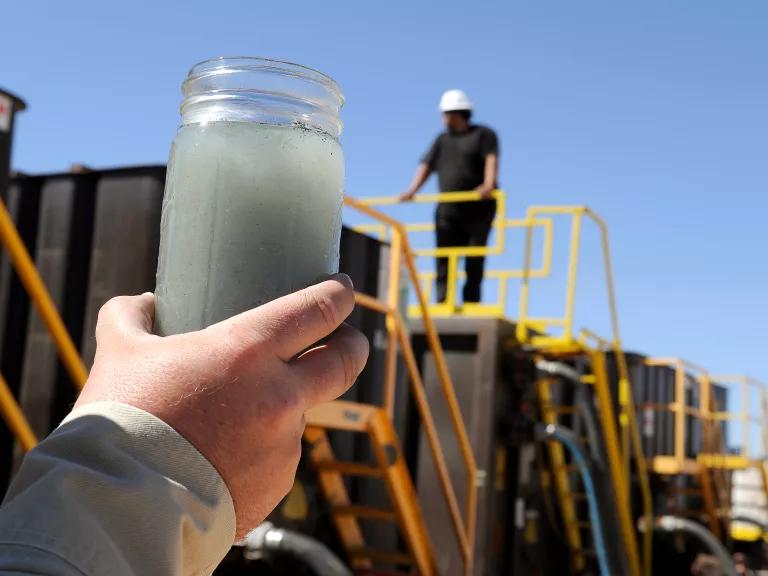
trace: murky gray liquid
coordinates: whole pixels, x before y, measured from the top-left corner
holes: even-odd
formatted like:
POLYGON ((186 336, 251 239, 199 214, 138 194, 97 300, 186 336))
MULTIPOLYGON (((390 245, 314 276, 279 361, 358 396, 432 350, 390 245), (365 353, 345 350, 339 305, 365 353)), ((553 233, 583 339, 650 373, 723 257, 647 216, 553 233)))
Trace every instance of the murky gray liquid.
POLYGON ((163 205, 159 259, 157 275, 155 333, 165 335, 197 330, 283 295, 317 282, 338 270, 344 171, 342 150, 335 139, 320 132, 299 127, 284 127, 242 122, 215 122, 205 125, 183 126, 178 133, 171 151, 163 205))

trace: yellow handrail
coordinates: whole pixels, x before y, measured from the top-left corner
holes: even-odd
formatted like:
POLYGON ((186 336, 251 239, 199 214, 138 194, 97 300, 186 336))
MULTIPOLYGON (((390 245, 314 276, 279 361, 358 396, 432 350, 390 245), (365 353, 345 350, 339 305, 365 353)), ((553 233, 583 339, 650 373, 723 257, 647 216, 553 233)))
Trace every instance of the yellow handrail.
POLYGON ((391 239, 389 267, 390 271, 387 304, 369 295, 357 293, 356 298, 358 304, 385 315, 388 335, 384 399, 385 408, 392 411, 395 394, 396 377, 394 360, 396 353, 392 339, 393 335, 403 355, 412 391, 437 471, 440 486, 447 503, 453 527, 464 563, 466 576, 472 573, 477 501, 476 484, 477 468, 469 439, 436 329, 430 317, 428 305, 421 288, 413 256, 404 226, 394 219, 351 197, 345 197, 345 204, 375 220, 388 229, 391 239), (448 404, 452 425, 458 441, 467 477, 467 491, 464 518, 461 513, 445 459, 416 359, 399 308, 400 289, 399 274, 403 260, 408 272, 408 277, 414 288, 422 313, 427 342, 435 360, 442 392, 448 404))
MULTIPOLYGON (((457 301, 456 281, 466 276, 459 268, 459 259, 465 257, 503 255, 507 242, 507 230, 515 228, 541 228, 544 232, 540 268, 529 269, 527 273, 530 278, 545 278, 551 274, 553 237, 553 223, 550 218, 522 219, 506 218, 506 195, 503 190, 494 190, 492 197, 497 201, 497 214, 491 227, 496 231, 495 243, 490 246, 440 247, 412 249, 413 256, 421 258, 445 257, 448 262, 448 284, 445 302, 428 304, 429 311, 432 316, 454 315, 458 310, 468 315, 503 317, 506 311, 506 297, 510 280, 523 278, 525 271, 521 269, 487 270, 484 277, 498 281, 498 295, 494 303, 465 303, 460 308, 457 301)), ((471 191, 419 195, 411 201, 418 204, 467 202, 483 200, 479 193, 471 191)), ((355 225, 355 231, 373 234, 382 240, 386 240, 388 227, 381 223, 355 225)), ((397 197, 365 197, 358 201, 367 206, 391 206, 399 203, 397 197)), ((413 223, 403 225, 406 233, 423 233, 435 231, 435 223, 413 223)), ((419 272, 418 276, 422 283, 422 290, 428 302, 431 295, 431 282, 435 277, 435 272, 419 272)), ((409 316, 421 317, 421 308, 417 303, 408 307, 409 316)))
MULTIPOLYGON (((643 507, 643 514, 648 526, 652 516, 652 498, 646 464, 638 429, 629 373, 620 334, 607 226, 603 219, 586 206, 534 206, 527 209, 528 223, 545 216, 571 216, 571 227, 565 305, 565 312, 562 318, 537 318, 529 316, 530 280, 533 276, 529 273, 523 275, 521 290, 517 330, 519 341, 545 344, 549 346, 571 347, 575 342, 585 346, 589 340, 597 341, 597 349, 609 349, 613 352, 618 372, 618 397, 621 452, 625 467, 621 477, 628 497, 630 455, 634 455, 635 466, 640 484, 643 507), (585 217, 597 225, 600 235, 612 335, 611 340, 605 340, 586 330, 582 330, 578 338, 574 338, 574 320, 576 300, 576 289, 581 242, 582 226, 585 217), (562 325, 562 335, 558 337, 530 335, 530 327, 547 326, 562 325)), ((643 573, 650 575, 652 555, 652 534, 646 530, 643 534, 643 573)), ((530 270, 532 257, 532 230, 529 225, 526 236, 524 262, 524 270, 530 270)), ((630 550, 633 544, 625 539, 630 550)))
MULTIPOLYGON (((765 384, 745 376, 710 376, 704 368, 678 358, 650 358, 644 362, 650 366, 667 366, 675 370, 675 389, 672 403, 644 403, 641 409, 672 412, 675 417, 674 452, 670 455, 657 455, 653 459, 649 468, 658 474, 700 474, 706 482, 714 481, 720 499, 723 493, 730 494, 730 470, 755 468, 767 479, 765 465, 768 447, 768 398, 765 384), (741 388, 741 410, 734 411, 719 406, 714 393, 715 385, 726 387, 737 386, 741 388), (702 432, 702 446, 697 454, 688 456, 685 452, 686 418, 699 419, 702 432), (743 427, 740 447, 736 438, 727 438, 720 425, 729 421, 740 421, 743 427), (695 382, 699 385, 700 395, 698 406, 687 405, 686 380, 695 382), (760 452, 753 455, 751 451, 751 438, 754 425, 758 427, 760 438, 760 452), (753 407, 751 394, 754 389, 759 395, 759 404, 753 407), (732 453, 736 446, 739 452, 732 453)), ((728 508, 729 499, 726 495, 724 502, 717 505, 709 520, 715 533, 721 532, 719 521, 724 522, 727 528, 730 515, 728 508)), ((768 498, 768 482, 763 487, 768 498)))
MULTIPOLYGON (((638 429, 629 373, 620 336, 607 226, 600 216, 586 206, 535 206, 528 208, 525 219, 506 219, 504 191, 496 190, 494 196, 499 204, 499 214, 494 223, 497 234, 496 244, 488 248, 458 247, 415 250, 417 256, 448 257, 448 281, 446 302, 432 305, 428 309, 434 315, 456 315, 459 310, 456 304, 456 282, 462 276, 458 269, 459 257, 501 254, 505 251, 503 232, 509 227, 525 228, 524 262, 522 270, 489 270, 484 277, 500 279, 499 300, 492 304, 465 304, 460 312, 467 315, 484 315, 503 316, 506 308, 507 280, 521 278, 517 334, 519 340, 550 350, 577 351, 597 359, 596 351, 610 351, 614 353, 618 374, 618 385, 620 458, 624 468, 617 471, 625 506, 629 506, 629 465, 634 461, 640 483, 645 521, 650 525, 652 513, 652 502, 646 464, 638 429), (588 331, 582 331, 574 338, 574 321, 576 302, 576 289, 583 223, 585 217, 596 225, 600 234, 612 336, 610 340, 605 340, 588 331), (571 229, 564 313, 562 317, 534 317, 529 314, 530 280, 549 276, 551 272, 553 217, 571 216, 571 229), (533 232, 536 227, 544 228, 542 265, 538 269, 533 267, 533 232), (540 334, 549 327, 562 327, 561 335, 555 336, 540 334)), ((478 201, 480 197, 476 192, 449 192, 415 197, 419 203, 478 201)), ((650 574, 652 540, 650 530, 643 533, 643 574, 650 574)), ((394 205, 399 201, 394 196, 363 199, 366 205, 394 205)), ((630 534, 633 529, 626 516, 622 525, 628 552, 634 550, 634 541, 630 534)), ((404 226, 404 232, 427 232, 435 229, 433 224, 421 223, 404 226)), ((434 273, 426 272, 418 275, 428 293, 434 273)), ((386 238, 386 232, 374 225, 357 228, 379 233, 381 238, 386 238)), ((421 308, 422 286, 418 285, 420 302, 409 311, 416 316, 421 308)))
POLYGON ((669 403, 643 404, 641 409, 653 411, 668 411, 674 413, 674 436, 673 455, 656 455, 650 464, 652 470, 658 473, 667 474, 678 474, 685 471, 692 472, 696 469, 692 462, 695 458, 688 459, 685 454, 686 432, 686 417, 688 416, 702 420, 702 426, 706 425, 706 415, 710 398, 709 389, 709 383, 705 369, 679 358, 648 358, 643 362, 648 366, 665 366, 675 370, 675 379, 673 401, 669 403), (686 381, 689 371, 697 373, 695 380, 699 387, 700 401, 697 407, 687 406, 685 395, 686 381))
POLYGON ((709 377, 712 383, 731 388, 738 385, 741 389, 741 401, 742 409, 736 412, 725 410, 715 410, 710 415, 713 422, 720 422, 730 420, 738 420, 742 422, 742 444, 738 454, 747 462, 761 461, 768 458, 768 396, 765 384, 758 380, 742 375, 714 375, 709 377), (759 429, 760 452, 753 456, 751 452, 751 431, 753 425, 757 425, 759 429), (759 401, 758 410, 759 415, 750 410, 752 406, 751 395, 752 390, 758 391, 759 401))
POLYGON ((675 445, 673 454, 656 456, 651 464, 651 469, 662 474, 675 474, 693 471, 696 463, 711 468, 741 469, 754 466, 768 457, 768 392, 763 382, 744 376, 725 375, 712 376, 703 368, 685 360, 677 358, 649 358, 644 362, 650 366, 666 366, 675 370, 675 394, 671 403, 642 404, 641 409, 656 411, 667 411, 675 414, 675 445), (732 438, 727 446, 723 440, 716 446, 707 443, 695 458, 687 458, 684 452, 686 433, 685 416, 699 419, 704 431, 719 431, 719 423, 730 421, 740 421, 743 427, 740 445, 732 438), (718 405, 713 393, 714 384, 726 387, 740 386, 742 410, 732 411, 718 405), (700 391, 700 401, 697 407, 687 405, 685 395, 685 380, 692 377, 698 384, 700 391), (757 455, 751 455, 751 426, 757 426, 759 430, 761 449, 757 455), (751 411, 750 390, 756 390, 759 396, 758 413, 751 411), (738 448, 738 454, 731 452, 734 447, 738 448))

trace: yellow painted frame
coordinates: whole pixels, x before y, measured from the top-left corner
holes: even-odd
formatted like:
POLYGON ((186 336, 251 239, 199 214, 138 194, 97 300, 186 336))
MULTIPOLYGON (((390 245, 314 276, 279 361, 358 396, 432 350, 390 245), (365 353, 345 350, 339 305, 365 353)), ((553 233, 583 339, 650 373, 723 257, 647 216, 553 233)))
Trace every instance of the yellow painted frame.
MULTIPOLYGON (((630 462, 633 456, 641 488, 644 518, 648 526, 652 521, 652 502, 647 464, 642 449, 627 366, 620 337, 607 226, 600 216, 585 206, 533 206, 527 210, 525 220, 510 220, 510 224, 526 228, 524 266, 522 270, 487 272, 501 278, 520 278, 522 282, 517 323, 517 337, 520 342, 530 344, 547 353, 586 354, 592 359, 594 373, 587 378, 595 387, 606 415, 603 419, 613 475, 617 482, 617 503, 619 507, 622 535, 633 575, 644 574, 650 576, 652 553, 652 531, 645 531, 642 536, 642 564, 638 557, 635 531, 630 514, 629 491, 630 462), (586 330, 574 335, 574 319, 577 274, 583 221, 586 217, 593 222, 600 232, 612 333, 610 341, 586 330), (565 302, 565 314, 561 317, 531 317, 528 313, 531 279, 550 275, 551 270, 552 222, 554 216, 570 216, 572 220, 565 302), (619 375, 618 398, 620 409, 618 417, 620 434, 607 433, 615 429, 612 404, 605 366, 605 353, 608 349, 615 354, 619 375), (537 226, 545 226, 545 251, 542 269, 533 269, 533 229, 537 226), (563 327, 560 336, 542 335, 551 326, 563 327)), ((456 305, 456 286, 459 275, 457 268, 459 256, 475 255, 475 251, 459 248, 424 250, 423 255, 445 255, 449 257, 448 289, 446 303, 428 306, 428 313, 437 316, 472 315, 479 316, 504 316, 504 301, 489 304, 466 305, 459 309, 456 305)), ((421 202, 471 201, 481 199, 477 193, 453 192, 444 194, 416 197, 421 202)), ((398 203, 397 197, 367 198, 364 203, 371 205, 392 205, 398 203)), ((403 227, 405 231, 423 232, 433 229, 428 223, 403 227)), ((477 254, 499 253, 498 241, 495 246, 477 254)), ((497 189, 493 196, 503 198, 503 192, 497 189)), ((499 291, 506 299, 506 288, 499 291)))
POLYGON ((398 345, 404 359, 412 390, 437 470, 439 483, 447 502, 452 523, 464 564, 464 574, 468 576, 472 573, 477 514, 477 466, 436 328, 431 318, 430 309, 419 281, 414 255, 410 247, 407 230, 400 222, 373 208, 368 203, 349 197, 345 197, 345 205, 377 221, 379 226, 385 226, 384 238, 391 238, 389 269, 390 273, 386 303, 368 295, 356 292, 356 304, 385 315, 387 331, 384 407, 390 417, 393 413, 396 381, 396 355, 398 345), (428 402, 415 355, 411 346, 405 322, 400 313, 400 271, 403 265, 416 293, 418 304, 421 309, 427 343, 433 355, 442 391, 449 409, 453 429, 456 436, 468 480, 464 511, 462 516, 428 402))

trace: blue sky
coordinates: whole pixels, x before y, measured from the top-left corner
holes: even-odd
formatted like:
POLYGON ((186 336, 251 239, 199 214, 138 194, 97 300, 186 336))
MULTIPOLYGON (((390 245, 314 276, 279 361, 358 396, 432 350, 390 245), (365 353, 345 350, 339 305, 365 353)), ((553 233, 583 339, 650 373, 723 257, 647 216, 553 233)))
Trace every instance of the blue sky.
MULTIPOLYGON (((213 55, 264 55, 297 61, 323 70, 338 80, 346 95, 344 144, 350 195, 393 195, 407 185, 419 156, 440 128, 436 105, 444 88, 463 87, 477 104, 477 120, 496 127, 502 142, 501 182, 509 194, 511 215, 521 215, 528 204, 587 204, 605 217, 610 226, 623 339, 628 347, 657 355, 684 356, 717 372, 748 373, 766 380, 768 233, 764 215, 768 207, 768 4, 762 0, 721 1, 563 2, 282 2, 54 2, 5 0, 0 41, 0 84, 24 96, 31 108, 19 118, 14 167, 32 173, 66 169, 74 161, 98 167, 164 162, 178 121, 179 85, 191 64, 213 55)), ((577 305, 578 323, 608 332, 594 236, 586 248, 577 305)), ((557 287, 542 287, 536 310, 548 315, 559 314, 563 300, 557 287)), ((513 244, 509 257, 492 265, 512 265, 520 249, 513 244)), ((556 241, 561 247, 567 236, 559 232, 556 241)))

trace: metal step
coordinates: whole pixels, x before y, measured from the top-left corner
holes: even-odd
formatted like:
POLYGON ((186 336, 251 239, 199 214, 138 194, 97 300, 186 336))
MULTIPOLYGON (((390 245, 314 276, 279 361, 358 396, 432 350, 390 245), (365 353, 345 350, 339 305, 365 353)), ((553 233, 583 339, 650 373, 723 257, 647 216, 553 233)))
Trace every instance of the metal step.
POLYGON ((353 516, 360 518, 388 521, 396 521, 397 517, 394 511, 385 509, 359 505, 348 505, 344 506, 337 506, 332 508, 331 513, 337 515, 342 515, 353 516))
POLYGON ((407 566, 413 566, 415 562, 412 555, 400 552, 384 550, 373 548, 360 548, 362 549, 351 550, 348 552, 350 557, 353 561, 362 560, 369 560, 375 563, 380 564, 396 566, 400 565, 407 566))
POLYGON ((436 576, 438 571, 435 562, 435 557, 410 474, 403 458, 396 432, 388 415, 382 408, 343 401, 335 401, 316 408, 306 414, 307 424, 304 437, 310 445, 309 456, 317 471, 320 487, 331 508, 331 517, 354 569, 372 570, 374 564, 390 567, 414 567, 421 576, 436 576), (368 435, 377 465, 336 460, 325 430, 336 430, 368 435), (379 478, 385 485, 390 498, 391 509, 372 507, 351 502, 344 480, 344 475, 379 478), (369 548, 358 522, 365 519, 396 522, 409 553, 369 548))
POLYGON ((346 475, 352 476, 375 477, 381 477, 384 473, 382 469, 376 466, 352 462, 340 461, 331 461, 315 462, 315 468, 321 472, 335 472, 346 475))

